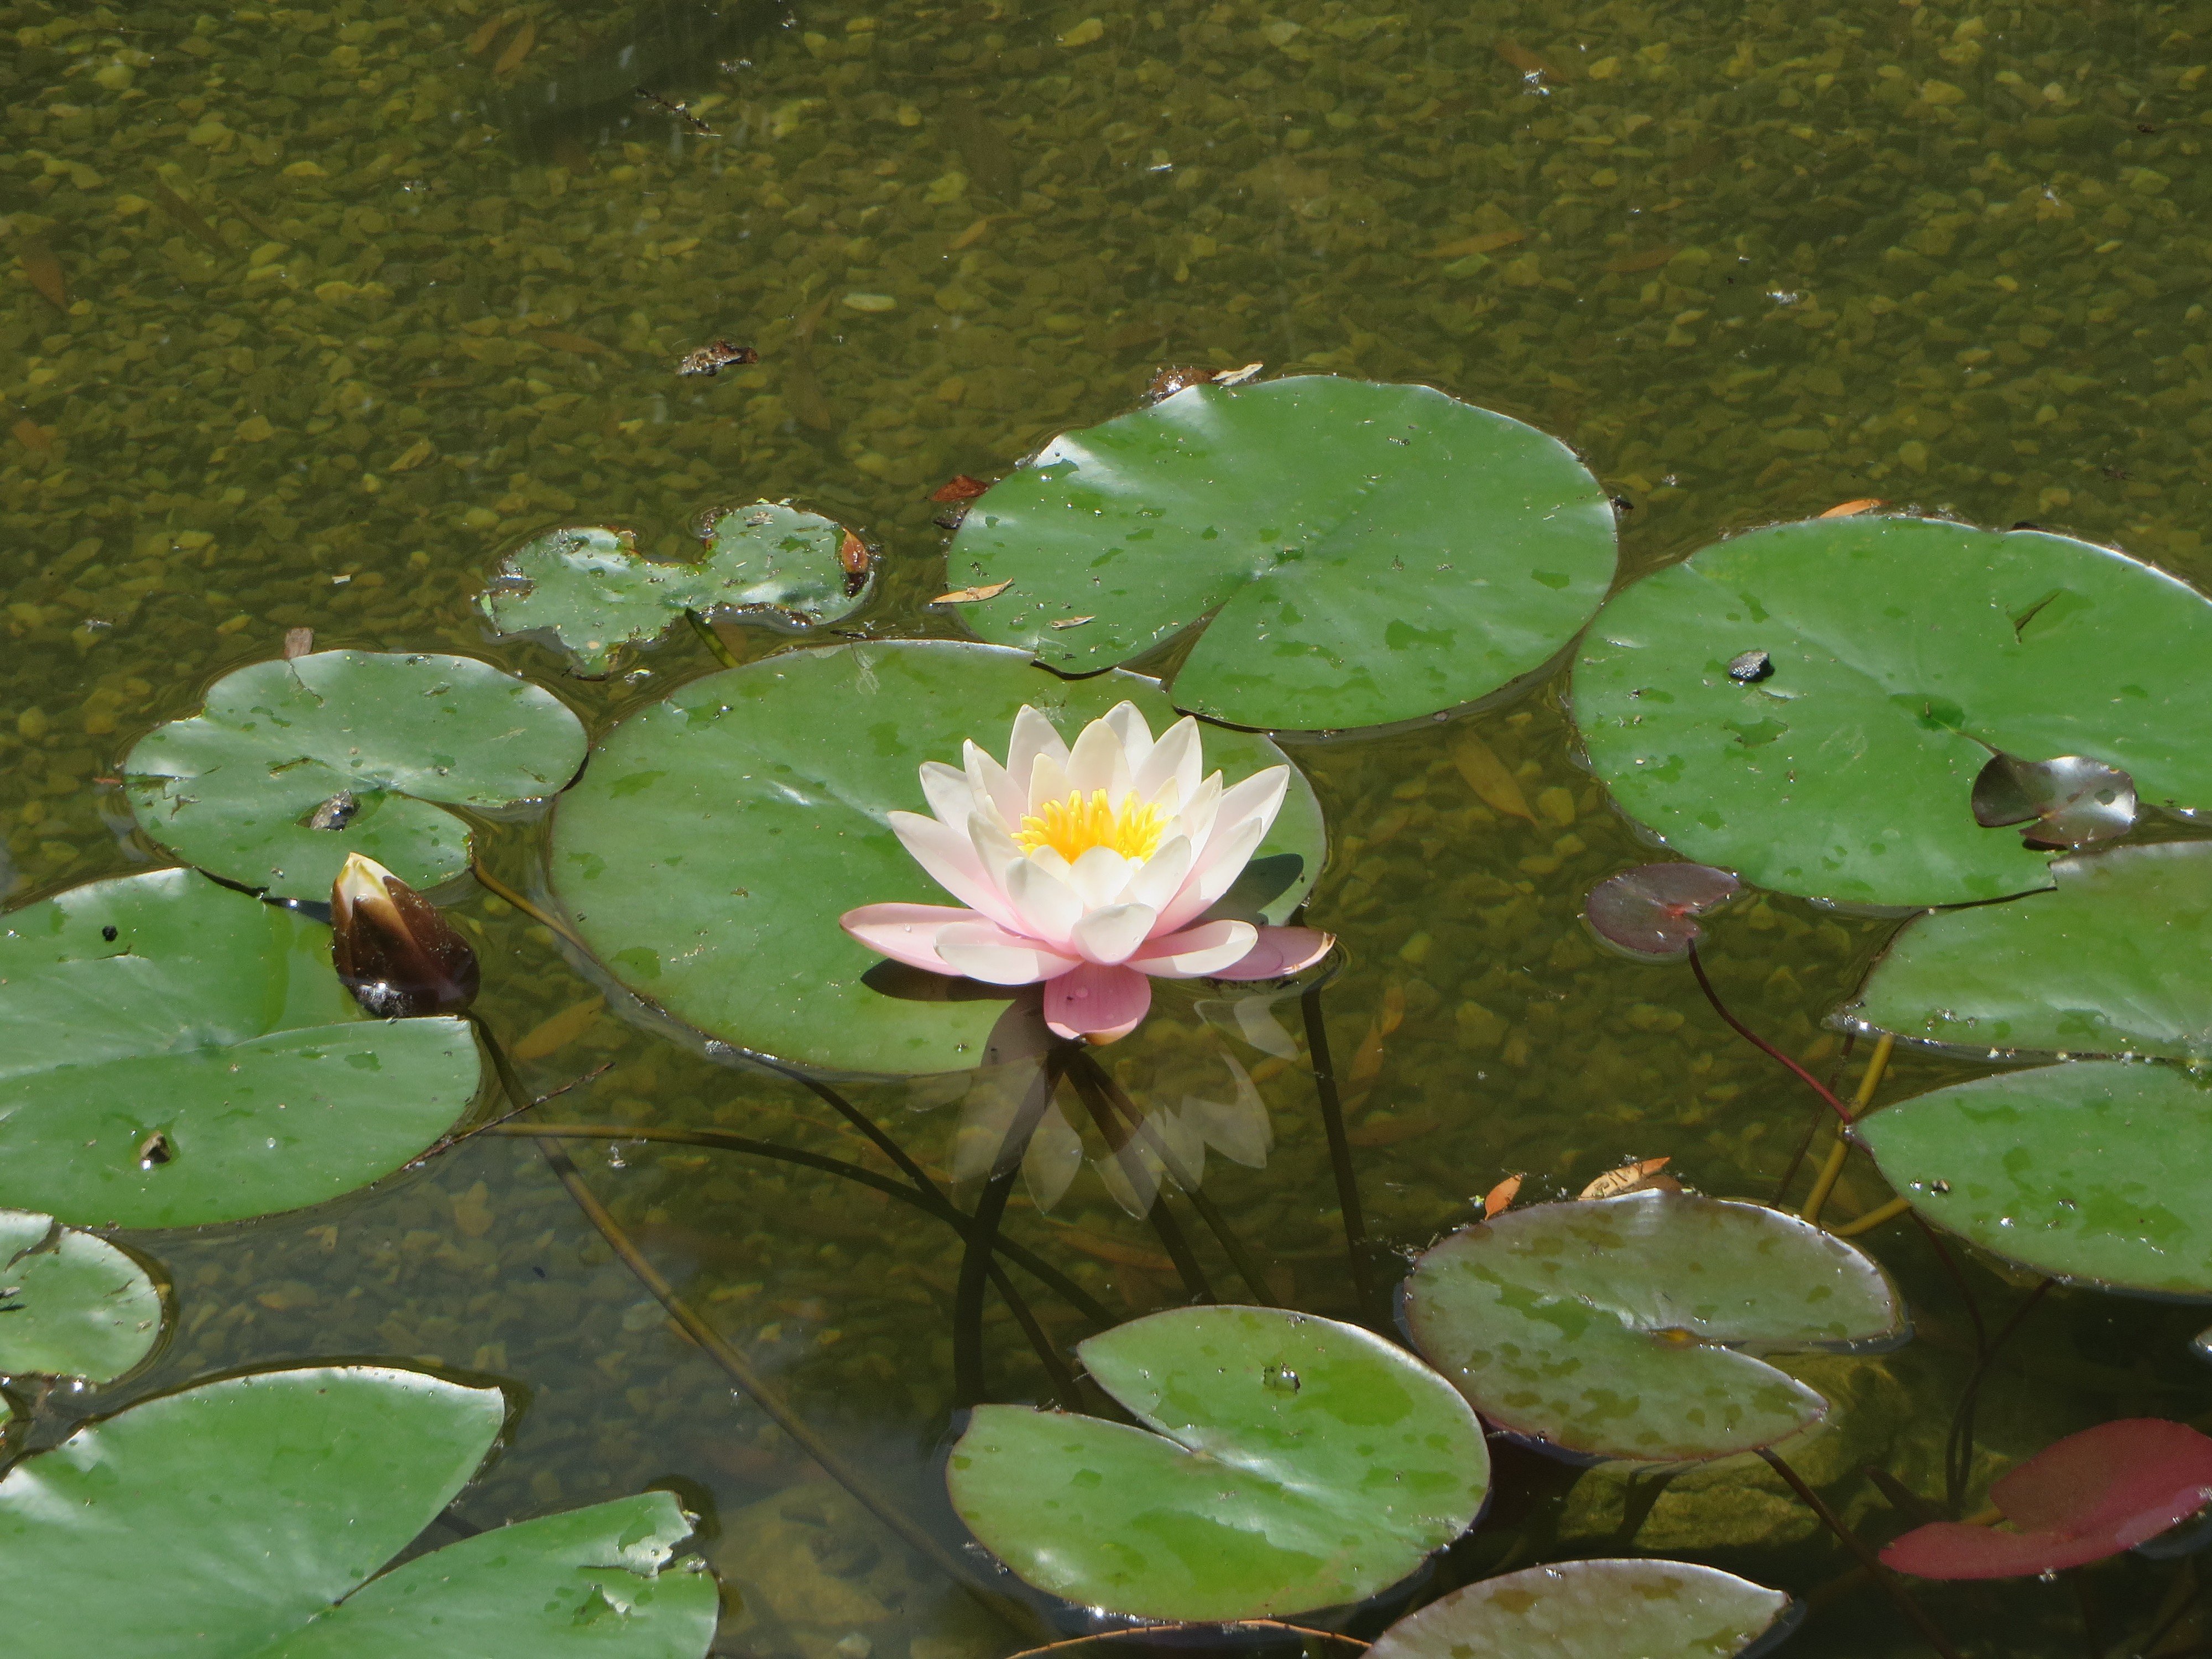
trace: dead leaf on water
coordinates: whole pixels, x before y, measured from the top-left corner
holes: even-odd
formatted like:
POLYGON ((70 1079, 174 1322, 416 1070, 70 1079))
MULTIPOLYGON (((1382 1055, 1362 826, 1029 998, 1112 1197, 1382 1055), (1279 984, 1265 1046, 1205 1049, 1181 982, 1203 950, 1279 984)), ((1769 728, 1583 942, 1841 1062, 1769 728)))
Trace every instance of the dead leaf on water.
POLYGON ((842 532, 838 554, 840 565, 844 574, 844 589, 847 598, 856 597, 866 585, 875 557, 866 544, 848 529, 842 532))
POLYGON ((1633 273, 1655 269, 1666 264, 1675 256, 1677 250, 1671 246, 1659 246, 1616 258, 1604 267, 1607 272, 1616 274, 1633 273))
POLYGON ((308 627, 295 627, 287 630, 283 642, 283 653, 285 659, 291 660, 312 653, 313 647, 314 630, 308 627))
POLYGON ((557 1012, 524 1035, 513 1044, 511 1052, 516 1060, 532 1060, 550 1055, 580 1036, 596 1023, 605 1006, 604 996, 594 995, 557 1012))
POLYGON ((1453 750, 1453 763, 1479 799, 1495 811, 1534 823, 1535 818, 1517 780, 1492 750, 1471 733, 1462 737, 1453 750))
POLYGON ((1681 1191, 1680 1182, 1661 1173, 1672 1159, 1667 1156, 1627 1164, 1605 1173, 1587 1185, 1577 1195, 1577 1200, 1599 1200, 1640 1191, 1658 1190, 1681 1191))
POLYGON ((708 345, 686 354, 676 366, 675 371, 678 375, 714 377, 725 368, 750 365, 758 362, 758 352, 752 347, 738 345, 726 338, 718 338, 708 345))
POLYGON ((70 303, 64 275, 59 260, 50 247, 40 241, 26 241, 19 246, 18 262, 32 285, 56 307, 66 312, 70 303))
POLYGON ((968 475, 959 473, 931 494, 930 500, 939 502, 951 503, 971 501, 985 494, 990 487, 988 483, 968 475))
POLYGON ((1860 498, 1838 504, 1818 515, 1821 519, 1843 518, 1863 514, 1885 504, 1880 498, 1860 498))
POLYGON ((1486 232, 1456 240, 1431 249, 1425 257, 1433 258, 1454 258, 1486 253, 1525 240, 1525 232, 1516 228, 1486 232))
POLYGON ((981 602, 994 598, 1012 586, 1011 580, 984 586, 971 586, 953 590, 939 595, 928 603, 933 604, 961 604, 981 602))
POLYGON ((534 21, 526 20, 519 31, 497 59, 491 71, 496 76, 505 76, 518 68, 533 48, 537 35, 534 21))
POLYGON ((1084 616, 1051 621, 1048 626, 1056 629, 1063 629, 1077 627, 1096 619, 1094 616, 1084 616))
POLYGON ((1494 1218, 1509 1208, 1517 1195, 1525 1177, 1522 1174, 1516 1173, 1505 1177, 1493 1186, 1481 1201, 1483 1218, 1486 1220, 1494 1218))

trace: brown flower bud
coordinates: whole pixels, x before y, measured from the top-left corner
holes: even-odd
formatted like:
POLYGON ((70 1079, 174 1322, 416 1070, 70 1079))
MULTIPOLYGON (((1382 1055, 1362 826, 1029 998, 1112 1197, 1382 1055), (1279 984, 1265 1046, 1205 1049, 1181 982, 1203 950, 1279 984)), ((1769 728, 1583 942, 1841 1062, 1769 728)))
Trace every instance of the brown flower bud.
POLYGON ((337 975, 365 1011, 381 1018, 456 1012, 471 1006, 480 987, 479 966, 473 950, 433 904, 375 861, 352 853, 332 886, 332 959, 337 975))

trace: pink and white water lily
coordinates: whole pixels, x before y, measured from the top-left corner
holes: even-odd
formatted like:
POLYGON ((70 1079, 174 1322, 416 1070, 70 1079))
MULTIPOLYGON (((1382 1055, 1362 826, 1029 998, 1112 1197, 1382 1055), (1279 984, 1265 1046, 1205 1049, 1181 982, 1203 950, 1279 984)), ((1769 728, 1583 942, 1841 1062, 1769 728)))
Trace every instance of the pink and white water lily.
POLYGON ((1202 917, 1231 887, 1269 830, 1285 797, 1290 769, 1279 764, 1226 787, 1218 771, 1205 776, 1199 725, 1187 716, 1155 739, 1140 711, 1126 701, 1085 727, 1071 746, 1038 710, 1024 706, 1017 715, 1004 765, 969 741, 961 768, 927 762, 919 775, 933 816, 893 811, 888 820, 907 850, 959 906, 881 902, 846 912, 840 922, 854 939, 889 957, 929 970, 1006 986, 1042 983, 1046 1022, 1057 1035, 1105 1042, 1127 1034, 1149 1010, 1152 978, 1260 980, 1291 975, 1322 958, 1334 941, 1322 931, 1202 917))

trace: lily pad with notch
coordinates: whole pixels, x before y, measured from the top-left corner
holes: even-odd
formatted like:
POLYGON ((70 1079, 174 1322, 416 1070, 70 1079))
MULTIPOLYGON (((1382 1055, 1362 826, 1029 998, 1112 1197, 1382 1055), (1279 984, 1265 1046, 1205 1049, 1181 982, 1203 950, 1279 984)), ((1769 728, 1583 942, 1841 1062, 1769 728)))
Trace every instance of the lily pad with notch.
POLYGON ((1843 1019, 1910 1039, 1988 1052, 2161 1057, 2197 1063, 2212 1056, 2212 842, 2191 842, 2131 846, 2057 860, 2052 866, 2055 890, 1917 917, 1898 933, 1843 1019))
POLYGON ((556 793, 572 780, 583 759, 586 739, 578 718, 550 692, 472 658, 337 650, 249 665, 210 686, 202 714, 158 727, 134 746, 122 769, 141 828, 180 858, 249 888, 301 898, 325 897, 348 853, 361 852, 422 890, 468 868, 471 831, 450 808, 494 811, 556 793))
POLYGON ((2048 761, 2032 761, 2002 753, 1993 755, 1976 778, 1970 802, 1976 821, 1985 828, 2021 825, 2022 842, 2033 850, 2075 849, 2124 836, 2134 827, 2138 805, 2131 778, 2124 771, 2081 757, 2062 757, 2048 761))
POLYGON ((955 1509, 985 1546, 1025 1582, 1079 1604, 1146 1619, 1212 1621, 1277 1616, 1358 1601, 1407 1577, 1473 1523, 1488 1492, 1489 1461, 1480 1424, 1450 1386, 1400 1348, 1355 1326, 1273 1309, 1214 1305, 1155 1313, 1085 1340, 1076 1350, 1091 1376, 1144 1426, 1016 1406, 979 1406, 951 1455, 946 1480, 955 1509))
POLYGON ((607 675, 618 649, 658 639, 687 611, 703 617, 717 612, 797 632, 839 620, 866 603, 873 583, 873 561, 863 550, 856 561, 849 550, 861 544, 833 520, 784 503, 762 501, 708 514, 700 521, 705 556, 690 563, 651 560, 635 551, 634 532, 610 526, 566 527, 542 532, 507 556, 477 603, 495 629, 504 635, 544 632, 557 641, 582 677, 607 675))
POLYGON ((100 1385, 120 1378, 141 1364, 159 1342, 164 1318, 164 1296, 144 1267, 120 1247, 80 1230, 61 1226, 48 1214, 0 1208, 0 1376, 70 1377, 100 1385))
MULTIPOLYGON (((555 808, 550 876, 586 946, 629 990, 710 1037, 802 1064, 855 1073, 917 1074, 974 1066, 1012 989, 951 984, 933 990, 908 975, 874 973, 882 958, 842 932, 837 916, 864 902, 947 901, 888 828, 887 812, 925 807, 918 772, 923 761, 959 762, 963 738, 1002 753, 1017 710, 1035 705, 1068 734, 1128 698, 1159 732, 1177 718, 1152 681, 1120 671, 1073 683, 1046 672, 1019 652, 964 641, 872 642, 786 653, 693 681, 625 720, 602 741, 588 775, 555 808)), ((1326 848, 1321 808, 1295 767, 1285 804, 1229 902, 1242 913, 1282 923, 1317 879, 1326 848)), ((1286 760, 1276 745, 1256 734, 1207 729, 1204 763, 1232 781, 1286 760)))
POLYGON ((1595 1558, 1527 1568, 1455 1589, 1392 1626, 1368 1650, 1371 1659, 1465 1659, 1475 1654, 1572 1659, 1745 1659, 1771 1646, 1795 1628, 1796 1608, 1788 1595, 1711 1567, 1663 1559, 1595 1558))
POLYGON ((1946 522, 1869 515, 1771 526, 1719 543, 1614 595, 1585 638, 1571 687, 1572 712, 1592 765, 1625 810, 1685 857, 1728 867, 1771 890, 1847 902, 1915 907, 1980 901, 2049 886, 2048 854, 1975 819, 1973 795, 1993 751, 2020 758, 2082 757, 2127 775, 2145 802, 2168 807, 2212 807, 2212 602, 2174 578, 2110 550, 2041 532, 1996 532, 1946 522), (1749 680, 1730 669, 1750 649, 1764 653, 1771 672, 1749 680))
POLYGON ((1694 917, 1733 898, 1741 885, 1732 873, 1705 866, 1684 863, 1660 863, 1639 866, 1601 881, 1586 897, 1583 914, 1590 928, 1602 941, 1638 959, 1674 962, 1684 958, 1702 932, 1694 917))
POLYGON ((1770 1445, 1822 1420, 1828 1405, 1820 1395, 1759 1356, 1788 1352, 1855 1352, 1896 1346, 1910 1334, 1900 1299, 1880 1267, 1853 1246, 1790 1214, 1748 1203, 1664 1191, 1519 1208, 1451 1234, 1418 1259, 1405 1287, 1404 1319, 1416 1348, 1457 1386, 1487 1421, 1540 1449, 1576 1458, 1669 1462, 1716 1457, 1770 1445))
POLYGON ((1097 427, 1061 434, 969 509, 948 551, 950 583, 1012 588, 961 616, 983 638, 1031 651, 1054 670, 1081 674, 1133 660, 1186 630, 1194 636, 1165 684, 1177 707, 1244 727, 1304 730, 1367 726, 1407 720, 1480 699, 1540 667, 1572 639, 1601 600, 1615 568, 1614 515, 1604 493, 1568 447, 1534 428, 1422 386, 1305 375, 1239 387, 1197 385, 1097 427))
POLYGON ((666 1568, 691 1523, 670 1494, 659 1491, 495 1528, 381 1571, 452 1501, 495 1443, 507 1413, 502 1395, 416 1372, 375 1366, 323 1366, 234 1376, 143 1402, 15 1465, 0 1482, 0 1625, 21 1654, 159 1654, 188 1659, 374 1659, 400 1652, 468 1654, 474 1659, 560 1659, 573 1653, 617 1659, 702 1659, 713 1638, 719 1594, 710 1576, 666 1568))
POLYGON ((401 1168, 459 1118, 482 1085, 474 1035, 459 1019, 367 1020, 330 965, 330 930, 289 910, 228 890, 191 870, 174 869, 93 883, 7 915, 0 945, 0 1204, 33 1208, 80 1226, 187 1227, 293 1209, 349 1193, 401 1168))
POLYGON ((2212 1299, 2212 1090, 2177 1067, 2155 1063, 2081 1060, 1974 1079, 1901 1101, 1865 1117, 1854 1130, 1891 1184, 1927 1220, 2012 1261, 2063 1281, 2160 1296, 2212 1299))

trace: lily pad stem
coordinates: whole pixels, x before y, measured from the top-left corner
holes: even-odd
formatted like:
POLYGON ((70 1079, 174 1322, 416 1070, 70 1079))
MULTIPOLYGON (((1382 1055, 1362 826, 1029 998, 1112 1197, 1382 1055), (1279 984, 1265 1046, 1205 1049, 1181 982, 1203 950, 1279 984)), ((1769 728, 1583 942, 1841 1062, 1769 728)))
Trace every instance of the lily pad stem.
POLYGON ((490 874, 480 859, 471 859, 471 872, 478 883, 496 896, 561 937, 580 950, 588 950, 572 929, 521 894, 490 874))
POLYGON ((1858 1561, 1941 1659, 1960 1659, 1941 1630, 1872 1550, 1847 1527, 1787 1462, 1771 1449, 1760 1447, 1758 1453, 1858 1561))
POLYGON ((1320 1000, 1321 985, 1318 981, 1303 993, 1300 999, 1310 1060, 1338 1195, 1356 1304, 1364 1315, 1376 1308, 1366 1255, 1366 1238, 1359 1194, 1320 1000))
POLYGON ((1911 1208, 1911 1200, 1904 1197, 1897 1197, 1850 1222, 1828 1230, 1837 1237, 1853 1237, 1871 1231, 1903 1214, 1911 1208))
POLYGON ((737 657, 708 621, 696 610, 688 608, 683 611, 684 618, 708 648, 726 669, 741 666, 741 659, 737 657))
POLYGON ((1723 1002, 1707 975, 1694 941, 1687 945, 1687 957, 1700 988, 1717 1013, 1737 1034, 1791 1072, 1831 1108, 1843 1123, 1850 1124, 1852 1115, 1834 1093, 1796 1060, 1753 1031, 1733 1014, 1723 1002))
MULTIPOLYGON (((1840 1127, 1801 1214, 1805 1220, 1816 1222, 1843 1170, 1850 1150, 1850 1141, 1840 1127)), ((1862 1079, 1852 1103, 1850 1117, 1853 1121, 1864 1114, 1885 1072, 1896 1042, 1894 1034, 1883 1032, 1862 1079)))
POLYGON ((1998 1352, 2056 1282, 2046 1277, 2031 1291, 1982 1353, 1965 1387, 1953 1420, 1945 1449, 1946 1493, 1949 1513, 1958 1513, 1972 1472, 1975 1409, 1980 1388, 1998 1352))
POLYGON ((954 1324, 955 1404, 963 1408, 981 1403, 988 1397, 983 1357, 981 1322, 983 1291, 993 1261, 1000 1224, 1031 1137, 1054 1096, 1069 1057, 1067 1045, 1056 1042, 1046 1052, 1008 1129, 969 1221, 955 1295, 954 1324))
MULTIPOLYGON (((1183 1282, 1187 1293, 1193 1302, 1211 1304, 1218 1300, 1202 1268, 1167 1202, 1164 1185, 1156 1188, 1146 1217, 1183 1282)), ((1121 1127, 1117 1116, 1092 1079, 1078 1071, 1073 1081, 1103 1138, 1122 1162, 1133 1192, 1137 1185, 1137 1162, 1131 1146, 1133 1137, 1121 1127)))
MULTIPOLYGON (((1268 1289, 1260 1268, 1212 1199, 1202 1193, 1195 1182, 1177 1179, 1189 1202, 1212 1233, 1259 1305, 1280 1305, 1268 1289)), ((1142 1137, 1173 1174, 1173 1161, 1167 1158, 1156 1132, 1106 1069, 1087 1053, 1079 1053, 1074 1060, 1074 1074, 1079 1090, 1088 1080, 1126 1126, 1130 1134, 1142 1137)))

